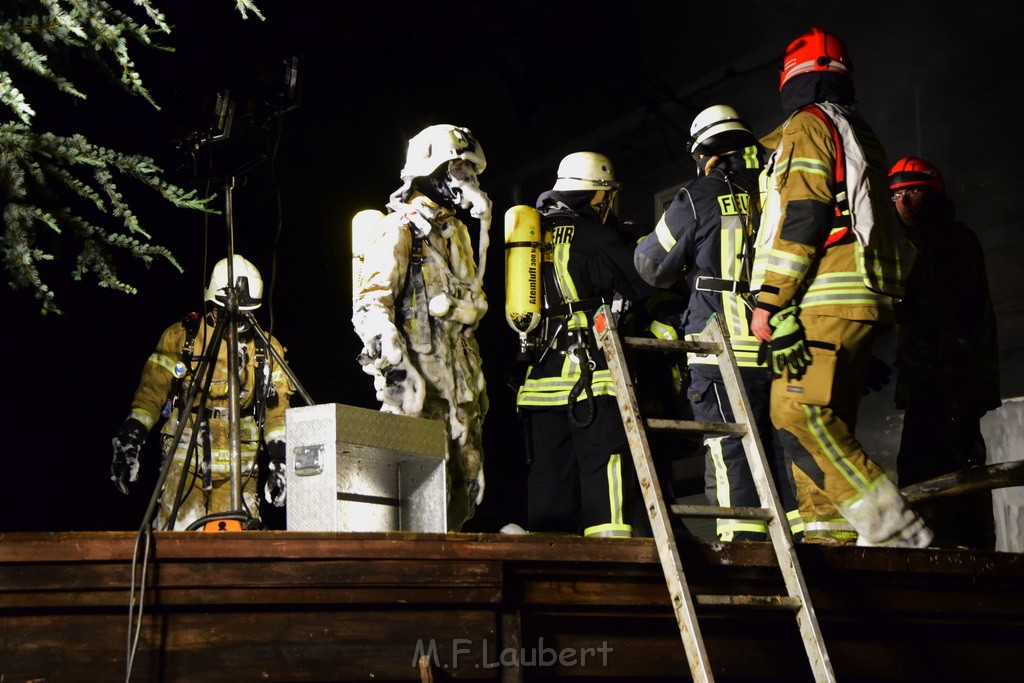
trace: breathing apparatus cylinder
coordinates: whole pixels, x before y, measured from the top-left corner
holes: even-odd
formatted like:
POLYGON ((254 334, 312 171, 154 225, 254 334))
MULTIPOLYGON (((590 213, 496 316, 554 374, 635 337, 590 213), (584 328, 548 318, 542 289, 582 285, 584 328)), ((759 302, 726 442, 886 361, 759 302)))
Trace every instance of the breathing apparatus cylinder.
POLYGON ((384 217, 384 213, 376 209, 368 209, 358 212, 353 218, 351 224, 352 280, 352 295, 354 299, 358 295, 362 286, 362 273, 364 258, 365 245, 380 220, 384 217))
POLYGON ((541 321, 542 313, 541 273, 544 243, 539 212, 531 206, 517 205, 507 209, 504 217, 505 235, 505 283, 506 297, 505 304, 506 322, 520 335, 521 351, 524 355, 529 344, 528 336, 541 321))

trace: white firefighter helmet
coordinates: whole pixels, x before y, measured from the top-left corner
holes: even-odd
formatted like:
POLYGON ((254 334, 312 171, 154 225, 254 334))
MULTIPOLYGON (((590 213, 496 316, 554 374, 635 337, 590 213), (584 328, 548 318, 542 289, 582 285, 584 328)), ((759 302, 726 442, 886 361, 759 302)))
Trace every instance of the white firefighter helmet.
POLYGON ((556 191, 597 190, 609 190, 621 187, 621 183, 615 180, 614 170, 610 160, 604 155, 593 152, 576 152, 568 155, 561 160, 557 172, 557 180, 552 189, 556 191))
POLYGON ((693 155, 705 156, 722 154, 729 151, 741 149, 755 143, 756 139, 748 125, 744 122, 733 107, 726 105, 714 105, 703 110, 694 119, 690 128, 690 137, 687 150, 693 155))
MULTIPOLYGON (((233 273, 236 283, 240 277, 246 278, 246 289, 239 293, 239 310, 246 311, 254 310, 260 307, 263 293, 263 280, 257 268, 249 261, 236 253, 233 257, 233 273)), ((212 271, 208 286, 205 293, 204 300, 222 307, 226 304, 226 294, 224 290, 228 287, 228 259, 224 258, 217 262, 212 271)))
POLYGON ((478 175, 486 168, 486 160, 482 149, 470 130, 463 127, 446 124, 438 124, 426 128, 409 140, 406 163, 399 176, 404 179, 429 176, 444 163, 457 159, 462 159, 471 163, 478 175))

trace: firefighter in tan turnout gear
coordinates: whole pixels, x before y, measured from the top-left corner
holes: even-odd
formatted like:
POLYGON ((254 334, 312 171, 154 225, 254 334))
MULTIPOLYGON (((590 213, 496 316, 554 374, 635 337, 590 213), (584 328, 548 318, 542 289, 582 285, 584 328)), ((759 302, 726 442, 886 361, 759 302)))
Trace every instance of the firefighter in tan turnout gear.
MULTIPOLYGON (((224 291, 228 283, 227 258, 215 264, 204 296, 208 306, 204 316, 192 313, 166 329, 144 366, 131 406, 131 413, 113 440, 112 480, 122 493, 128 494, 128 483, 138 480, 140 452, 150 430, 164 417, 162 453, 174 448, 153 527, 164 530, 173 517, 173 530, 184 530, 202 517, 235 511, 231 506, 232 489, 230 451, 228 352, 227 335, 217 349, 212 346, 217 319, 226 313, 224 291), (195 376, 204 357, 216 353, 208 389, 204 389, 206 378, 195 376), (192 406, 183 405, 194 383, 200 384, 192 406), (171 443, 183 416, 186 422, 178 444, 171 443)), ((238 353, 242 502, 251 527, 259 527, 258 480, 258 452, 266 444, 268 467, 263 493, 269 503, 281 508, 285 503, 285 413, 294 389, 272 354, 246 321, 242 321, 237 332, 238 353)), ((260 307, 264 283, 255 265, 237 254, 232 264, 236 282, 244 278, 238 310, 253 311, 260 307)), ((269 337, 274 350, 283 360, 285 350, 275 338, 269 337)))
POLYGON ((480 355, 474 333, 488 306, 482 287, 492 204, 476 180, 487 164, 481 147, 469 129, 441 123, 424 129, 409 141, 406 164, 401 172, 402 186, 390 197, 387 214, 374 210, 361 211, 353 220, 353 326, 364 346, 359 360, 367 374, 371 375, 382 411, 442 421, 448 426, 448 528, 457 531, 473 515, 484 494, 482 427, 488 406, 480 355), (459 215, 463 210, 479 222, 479 262, 474 259, 470 232, 459 215))
POLYGON ((925 548, 934 536, 919 515, 913 511, 883 469, 868 456, 854 434, 859 402, 865 387, 872 343, 881 330, 894 323, 893 298, 903 296, 899 230, 888 204, 887 163, 880 142, 855 110, 851 63, 842 40, 818 27, 792 41, 785 53, 779 88, 787 119, 761 142, 773 152, 766 163, 766 190, 751 288, 759 290, 750 329, 766 346, 775 378, 772 385, 771 415, 797 471, 798 497, 804 477, 801 510, 806 522, 835 514, 830 509, 820 510, 806 491, 820 492, 856 530, 858 544, 925 548))

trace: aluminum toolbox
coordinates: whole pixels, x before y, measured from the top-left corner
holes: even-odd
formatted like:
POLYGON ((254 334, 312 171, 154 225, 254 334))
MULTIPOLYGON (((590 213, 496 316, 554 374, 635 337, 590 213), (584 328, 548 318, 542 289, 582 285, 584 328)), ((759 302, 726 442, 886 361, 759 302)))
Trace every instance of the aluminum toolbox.
POLYGON ((338 403, 288 408, 286 412, 287 474, 287 529, 299 531, 408 531, 444 533, 447 529, 445 468, 447 441, 445 425, 439 421, 392 414, 338 403))

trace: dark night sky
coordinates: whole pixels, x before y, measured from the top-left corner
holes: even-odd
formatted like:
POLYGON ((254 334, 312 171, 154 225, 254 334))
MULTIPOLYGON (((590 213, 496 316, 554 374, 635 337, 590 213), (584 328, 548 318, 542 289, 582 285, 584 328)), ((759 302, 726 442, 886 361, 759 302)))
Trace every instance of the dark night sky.
MULTIPOLYGON (((223 192, 223 177, 238 173, 233 194, 235 251, 257 263, 268 289, 258 320, 287 346, 290 366, 316 402, 377 407, 370 380, 354 362, 360 346, 350 324, 348 221, 359 209, 381 208, 396 187, 408 138, 428 124, 455 123, 473 129, 487 154, 488 168, 480 182, 495 202, 486 282, 491 308, 479 331, 491 401, 485 433, 488 497, 467 530, 492 531, 521 514, 524 495, 521 441, 506 376, 522 371, 512 360, 516 343, 503 318, 501 216, 511 203, 512 170, 641 108, 651 108, 671 93, 746 55, 775 50, 815 23, 845 36, 861 72, 857 92, 913 87, 955 76, 997 79, 985 52, 959 46, 961 37, 998 55, 1013 51, 980 33, 1000 20, 999 4, 974 3, 970 16, 937 17, 934 3, 865 2, 845 9, 797 0, 756 1, 699 7, 695 3, 574 1, 548 2, 259 2, 268 20, 240 19, 229 0, 176 0, 161 3, 176 31, 166 39, 177 52, 135 51, 139 68, 161 111, 97 81, 85 103, 62 98, 39 116, 56 133, 84 132, 97 144, 155 157, 175 183, 223 192), (175 140, 210 127, 215 93, 228 88, 240 106, 231 138, 202 148, 194 157, 180 150, 175 140), (299 107, 266 121, 264 103, 282 93, 284 60, 299 57, 299 107), (942 70, 940 56, 958 51, 971 54, 979 69, 942 70), (876 39, 877 26, 887 26, 888 43, 876 39)), ((66 313, 42 318, 29 294, 5 289, 0 344, 12 380, 3 394, 5 491, 0 496, 0 531, 136 529, 148 501, 159 460, 151 437, 141 480, 128 498, 117 493, 109 480, 110 440, 125 417, 143 364, 164 327, 199 306, 210 266, 227 252, 224 216, 203 216, 152 201, 131 187, 144 226, 182 262, 184 275, 160 262, 147 270, 125 259, 120 272, 140 290, 133 297, 70 281, 67 255, 46 272, 66 313)), ((990 136, 993 147, 1007 137, 984 128, 946 134, 941 159, 973 168, 991 158, 971 142, 990 136)), ((974 93, 941 93, 951 113, 968 106, 983 110, 974 93)), ((1007 36, 1021 23, 1015 15, 997 27, 1007 36)), ((898 114, 878 105, 883 128, 898 114)), ((775 99, 766 108, 773 123, 781 116, 775 99)), ((1015 113, 1001 120, 1008 129, 1020 118, 1015 113)), ((769 98, 775 73, 765 72, 769 98)), ((1002 66, 1018 83, 1014 63, 1002 66)), ((675 125, 686 129, 694 111, 675 125)))

